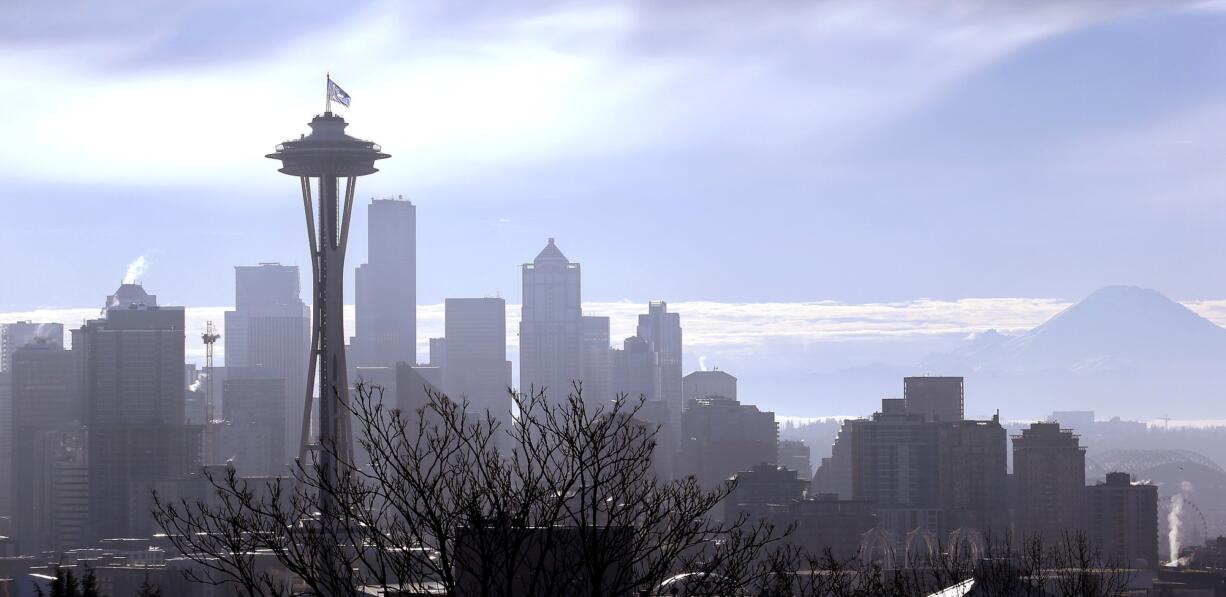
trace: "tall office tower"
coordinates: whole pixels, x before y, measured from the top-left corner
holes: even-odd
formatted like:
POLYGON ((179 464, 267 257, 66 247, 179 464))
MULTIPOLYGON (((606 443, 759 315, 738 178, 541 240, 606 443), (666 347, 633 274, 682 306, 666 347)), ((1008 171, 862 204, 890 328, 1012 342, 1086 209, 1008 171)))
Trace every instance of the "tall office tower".
POLYGON ((743 404, 731 398, 714 396, 692 400, 682 416, 683 459, 680 468, 681 475, 692 474, 703 486, 711 487, 729 479, 738 472, 751 469, 755 464, 777 464, 778 429, 773 412, 759 410, 753 405, 743 404))
MULTIPOLYGON (((650 341, 638 336, 634 336, 624 339, 622 349, 612 351, 612 389, 615 394, 626 394, 632 399, 644 398, 649 402, 660 402, 666 412, 672 413, 670 406, 663 401, 661 395, 661 371, 659 353, 654 350, 650 341)), ((679 417, 673 417, 672 421, 677 421, 679 417)))
POLYGON ((874 413, 871 419, 848 421, 838 441, 850 441, 852 499, 874 502, 878 508, 878 524, 898 541, 917 528, 940 534, 944 527, 939 501, 938 450, 938 427, 928 423, 923 415, 907 412, 902 399, 883 399, 880 412, 874 413))
MULTIPOLYGON (((12 426, 7 422, 12 420, 12 394, 11 373, 7 371, 0 371, 0 482, 8 483, 12 478, 13 456, 12 426)), ((13 512, 12 491, 5 489, 0 489, 0 517, 10 517, 13 512)))
POLYGON ((914 414, 921 414, 930 420, 943 421, 948 422, 962 420, 964 415, 963 377, 905 377, 904 382, 904 399, 907 411, 914 414))
POLYGON ((356 305, 356 332, 351 365, 393 367, 400 362, 416 365, 416 208, 412 202, 401 199, 373 199, 368 208, 368 261, 357 268, 355 275, 356 305))
POLYGON ((483 414, 488 411, 500 421, 506 429, 511 423, 512 400, 508 392, 511 385, 506 361, 506 302, 500 298, 447 298, 445 302, 445 363, 443 389, 453 399, 467 399, 473 412, 483 414))
MULTIPOLYGON (((656 428, 653 467, 657 475, 663 479, 678 477, 677 461, 680 457, 680 412, 674 412, 670 405, 661 399, 661 372, 659 356, 648 339, 636 336, 624 339, 623 348, 610 351, 612 364, 611 386, 613 395, 626 395, 633 405, 639 400, 646 400, 638 415, 640 419, 656 428)), ((589 406, 596 407, 603 405, 589 400, 589 406)))
POLYGON ((134 492, 146 492, 151 482, 184 474, 201 465, 201 429, 185 425, 184 386, 184 308, 158 306, 156 299, 137 284, 123 284, 106 302, 103 318, 86 322, 82 327, 73 331, 72 352, 77 355, 89 434, 89 460, 91 537, 120 537, 145 523, 130 519, 128 504, 134 492))
POLYGON ((658 398, 666 404, 671 413, 675 415, 673 420, 677 422, 684 407, 682 368, 682 331, 679 313, 669 313, 665 301, 650 301, 648 313, 639 315, 636 335, 650 342, 650 346, 658 354, 660 388, 658 398))
POLYGON ((544 390, 553 401, 562 401, 572 390, 572 382, 581 379, 582 321, 580 264, 570 262, 557 247, 552 237, 532 263, 522 265, 522 304, 520 328, 520 388, 523 392, 544 390))
POLYGON ((1001 537, 1009 529, 1007 460, 1008 440, 1006 431, 1001 425, 997 416, 985 421, 971 420, 938 423, 938 458, 939 502, 945 516, 946 530, 973 529, 986 536, 1001 537))
POLYGON ((1039 535, 1048 540, 1058 540, 1066 531, 1084 528, 1081 509, 1085 483, 1085 448, 1080 446, 1078 437, 1069 430, 1061 430, 1058 423, 1034 423, 1013 438, 1013 486, 1015 531, 1024 536, 1039 535))
POLYGON ((76 370, 72 352, 63 349, 59 339, 38 338, 15 350, 11 355, 13 466, 11 482, 14 519, 18 538, 32 553, 50 548, 50 532, 46 497, 38 492, 44 486, 46 470, 42 466, 45 459, 41 435, 46 432, 71 430, 82 426, 81 405, 76 385, 76 370))
POLYGON ((804 480, 806 484, 810 482, 812 477, 812 472, 810 460, 811 456, 809 447, 805 442, 798 440, 780 440, 778 446, 778 460, 780 465, 796 471, 799 478, 804 480))
MULTIPOLYGON (((298 267, 271 263, 262 263, 256 266, 235 266, 235 310, 225 312, 225 328, 222 340, 225 345, 225 363, 227 368, 245 368, 260 367, 264 376, 283 380, 283 394, 279 408, 282 412, 283 430, 275 436, 281 438, 281 463, 287 463, 297 456, 301 440, 302 414, 305 408, 310 338, 310 310, 302 300, 298 267)), ((221 392, 224 382, 215 376, 214 383, 215 392, 221 392)))
POLYGON ((88 461, 88 431, 83 429, 68 431, 49 431, 40 435, 43 460, 41 464, 43 472, 39 497, 45 501, 44 518, 39 522, 41 527, 47 529, 48 549, 62 551, 83 546, 86 538, 85 534, 89 520, 90 491, 88 461))
POLYGON ((15 322, 17 323, 0 324, 0 371, 6 371, 10 369, 14 351, 36 339, 44 339, 62 346, 64 335, 63 323, 40 323, 28 321, 15 322))
POLYGON ((229 424, 223 429, 220 453, 225 460, 232 463, 242 476, 273 476, 286 474, 285 441, 287 413, 284 400, 286 380, 268 367, 227 367, 227 378, 223 384, 222 398, 224 418, 229 424))
POLYGON ((717 370, 709 371, 695 371, 683 377, 683 393, 687 408, 690 400, 715 396, 737 399, 737 379, 726 372, 717 370))
POLYGON ((1124 567, 1133 567, 1138 559, 1145 561, 1143 567, 1152 567, 1158 564, 1158 488, 1148 482, 1132 483, 1129 473, 1117 472, 1108 472, 1105 483, 1085 487, 1085 518, 1088 536, 1093 545, 1099 550, 1104 561, 1113 562, 1124 567))
POLYGON ((607 405, 614 397, 614 391, 612 387, 613 368, 610 338, 610 319, 604 316, 585 316, 581 318, 582 334, 582 348, 581 363, 584 401, 590 405, 607 405))

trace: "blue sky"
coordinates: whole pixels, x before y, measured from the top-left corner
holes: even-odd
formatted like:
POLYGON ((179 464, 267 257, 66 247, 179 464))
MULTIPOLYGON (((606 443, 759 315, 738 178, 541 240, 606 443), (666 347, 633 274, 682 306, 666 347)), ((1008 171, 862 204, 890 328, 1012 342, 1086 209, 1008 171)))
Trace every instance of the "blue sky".
MULTIPOLYGON (((584 300, 729 303, 837 301, 852 304, 1001 297, 1069 301, 1107 284, 1137 284, 1185 301, 1226 299, 1223 191, 1226 187, 1226 4, 1219 2, 714 2, 344 3, 139 2, 63 10, 32 1, 0 8, 1 128, 0 187, 5 249, 0 259, 0 312, 96 307, 137 257, 147 258, 146 286, 168 303, 216 307, 233 301, 232 265, 269 261, 302 264, 306 248, 295 184, 262 157, 280 140, 297 136, 321 106, 325 70, 352 94, 351 133, 378 141, 392 157, 358 186, 362 197, 403 195, 418 204, 419 296, 425 306, 449 297, 499 294, 518 304, 518 264, 531 259, 550 235, 584 270, 584 300)), ((365 260, 365 208, 357 212, 350 265, 365 260)))

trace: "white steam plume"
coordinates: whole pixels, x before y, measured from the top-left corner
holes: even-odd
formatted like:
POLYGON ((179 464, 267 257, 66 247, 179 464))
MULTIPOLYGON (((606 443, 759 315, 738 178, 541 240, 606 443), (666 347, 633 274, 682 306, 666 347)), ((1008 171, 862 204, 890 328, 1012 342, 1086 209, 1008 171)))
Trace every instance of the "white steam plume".
POLYGON ((1180 541, 1179 535, 1181 524, 1181 519, 1184 503, 1184 498, 1182 493, 1172 496, 1171 501, 1171 507, 1167 519, 1169 529, 1168 532, 1168 546, 1170 554, 1170 559, 1169 566, 1177 566, 1179 557, 1180 541))
POLYGON ((144 256, 140 256, 128 264, 123 281, 124 284, 132 284, 137 283, 139 277, 143 275, 150 265, 148 261, 144 256))
POLYGON ((704 355, 699 357, 699 363, 698 363, 700 371, 707 371, 706 362, 707 357, 704 355))

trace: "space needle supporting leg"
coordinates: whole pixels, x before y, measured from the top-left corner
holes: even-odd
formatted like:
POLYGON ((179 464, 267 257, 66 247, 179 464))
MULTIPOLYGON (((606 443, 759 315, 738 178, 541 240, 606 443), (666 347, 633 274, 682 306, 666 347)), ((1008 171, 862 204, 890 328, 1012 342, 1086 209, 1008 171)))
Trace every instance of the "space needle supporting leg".
MULTIPOLYGON (((304 407, 303 408, 298 460, 305 465, 310 442, 310 428, 314 403, 313 398, 317 365, 319 356, 319 297, 313 295, 311 321, 312 331, 311 335, 304 407)), ((311 259, 313 289, 319 288, 319 256, 313 210, 313 205, 310 181, 308 177, 300 177, 311 259)))

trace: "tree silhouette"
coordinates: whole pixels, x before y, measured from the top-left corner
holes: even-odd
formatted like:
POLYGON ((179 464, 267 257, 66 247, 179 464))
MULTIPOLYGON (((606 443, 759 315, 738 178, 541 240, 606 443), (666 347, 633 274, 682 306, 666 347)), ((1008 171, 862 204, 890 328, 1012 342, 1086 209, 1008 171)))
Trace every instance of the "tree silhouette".
POLYGON ((645 423, 639 415, 646 399, 623 396, 595 409, 585 404, 580 383, 562 400, 548 400, 544 392, 510 393, 519 416, 515 424, 504 428, 492 413, 473 413, 466 404, 426 388, 428 403, 411 413, 384 406, 381 389, 358 385, 351 408, 363 462, 356 462, 334 446, 319 447, 342 463, 342 475, 324 475, 317 465, 300 463, 291 479, 250 485, 231 470, 210 479, 213 490, 207 501, 168 503, 155 496, 155 519, 173 544, 197 565, 185 572, 190 580, 234 587, 249 596, 289 594, 284 577, 271 573, 270 562, 298 577, 312 595, 353 595, 361 585, 389 589, 433 589, 448 595, 562 594, 623 595, 651 592, 674 576, 686 574, 687 595, 743 594, 767 578, 771 556, 789 530, 777 531, 770 524, 715 520, 711 512, 732 490, 731 482, 710 490, 691 479, 664 481, 653 475, 652 460, 658 426, 645 423))

